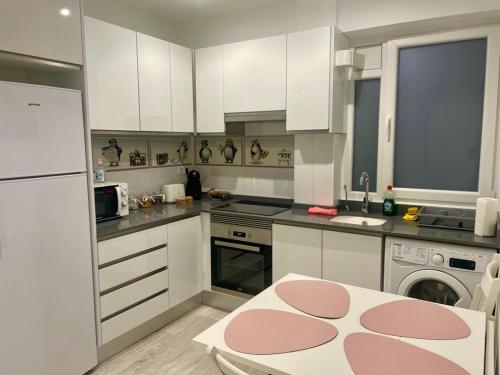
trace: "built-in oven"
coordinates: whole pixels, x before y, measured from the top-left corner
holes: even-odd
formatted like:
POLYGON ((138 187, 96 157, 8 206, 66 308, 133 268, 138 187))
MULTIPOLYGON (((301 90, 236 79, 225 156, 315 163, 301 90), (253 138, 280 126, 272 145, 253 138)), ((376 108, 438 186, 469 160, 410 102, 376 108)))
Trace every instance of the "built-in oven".
POLYGON ((212 289, 232 294, 246 297, 256 295, 272 284, 272 222, 267 220, 216 214, 211 214, 211 261, 212 289))

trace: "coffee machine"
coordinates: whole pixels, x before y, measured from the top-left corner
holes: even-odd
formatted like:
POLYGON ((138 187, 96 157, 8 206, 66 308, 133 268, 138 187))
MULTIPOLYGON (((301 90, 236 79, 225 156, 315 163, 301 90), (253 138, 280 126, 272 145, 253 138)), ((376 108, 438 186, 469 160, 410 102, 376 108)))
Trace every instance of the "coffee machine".
POLYGON ((200 175, 198 171, 194 170, 188 171, 186 168, 187 180, 186 188, 185 192, 186 196, 192 196, 194 200, 197 200, 201 199, 202 191, 201 186, 200 175))

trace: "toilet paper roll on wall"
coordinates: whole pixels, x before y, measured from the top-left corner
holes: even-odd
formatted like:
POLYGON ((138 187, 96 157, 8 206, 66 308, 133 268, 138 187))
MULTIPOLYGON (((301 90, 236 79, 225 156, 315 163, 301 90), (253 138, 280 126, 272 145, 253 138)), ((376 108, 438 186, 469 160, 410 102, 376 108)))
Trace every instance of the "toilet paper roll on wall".
POLYGON ((475 225, 474 234, 480 236, 495 236, 497 231, 497 223, 499 204, 499 200, 495 198, 477 198, 476 209, 475 225))

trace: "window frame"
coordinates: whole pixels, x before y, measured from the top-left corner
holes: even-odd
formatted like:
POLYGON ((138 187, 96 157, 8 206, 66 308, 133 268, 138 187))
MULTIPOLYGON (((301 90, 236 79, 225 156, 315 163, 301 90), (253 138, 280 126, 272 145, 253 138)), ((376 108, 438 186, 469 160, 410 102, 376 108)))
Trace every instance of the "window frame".
POLYGON ((483 38, 487 39, 484 98, 478 187, 478 192, 453 191, 443 190, 403 188, 393 187, 398 199, 410 202, 445 202, 459 204, 474 204, 477 198, 483 196, 490 196, 494 186, 496 139, 500 57, 499 41, 500 37, 500 27, 493 26, 426 35, 389 41, 383 45, 384 61, 382 75, 384 79, 382 83, 385 100, 385 105, 381 113, 379 139, 379 158, 378 167, 381 173, 380 182, 382 186, 393 185, 395 136, 396 122, 398 62, 399 48, 411 47, 483 38))
MULTIPOLYGON (((353 191, 352 186, 356 182, 352 180, 353 158, 354 141, 355 99, 355 87, 356 81, 363 80, 380 79, 380 93, 379 108, 377 158, 377 183, 375 192, 369 192, 369 201, 382 201, 383 195, 382 171, 380 165, 382 158, 382 139, 383 133, 381 125, 383 120, 384 86, 383 70, 379 68, 377 69, 371 69, 356 71, 353 72, 348 82, 347 121, 346 146, 344 149, 344 158, 343 179, 344 183, 347 187, 348 197, 349 200, 362 200, 364 197, 364 192, 358 191, 353 191)), ((344 190, 342 190, 342 196, 344 194, 344 190)), ((345 195, 341 197, 345 200, 345 195)))

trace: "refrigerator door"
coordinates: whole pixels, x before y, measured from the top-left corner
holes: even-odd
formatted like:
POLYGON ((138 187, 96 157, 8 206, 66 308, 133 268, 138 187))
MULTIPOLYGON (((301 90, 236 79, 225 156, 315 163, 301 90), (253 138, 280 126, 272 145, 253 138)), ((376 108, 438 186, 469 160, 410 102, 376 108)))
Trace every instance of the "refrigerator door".
POLYGON ((85 174, 0 182, 0 369, 1 374, 32 375, 81 375, 97 364, 96 345, 96 333, 92 276, 90 230, 86 178, 85 174))
POLYGON ((0 179, 81 172, 86 170, 85 157, 84 134, 81 93, 78 91, 15 83, 0 82, 0 179))

